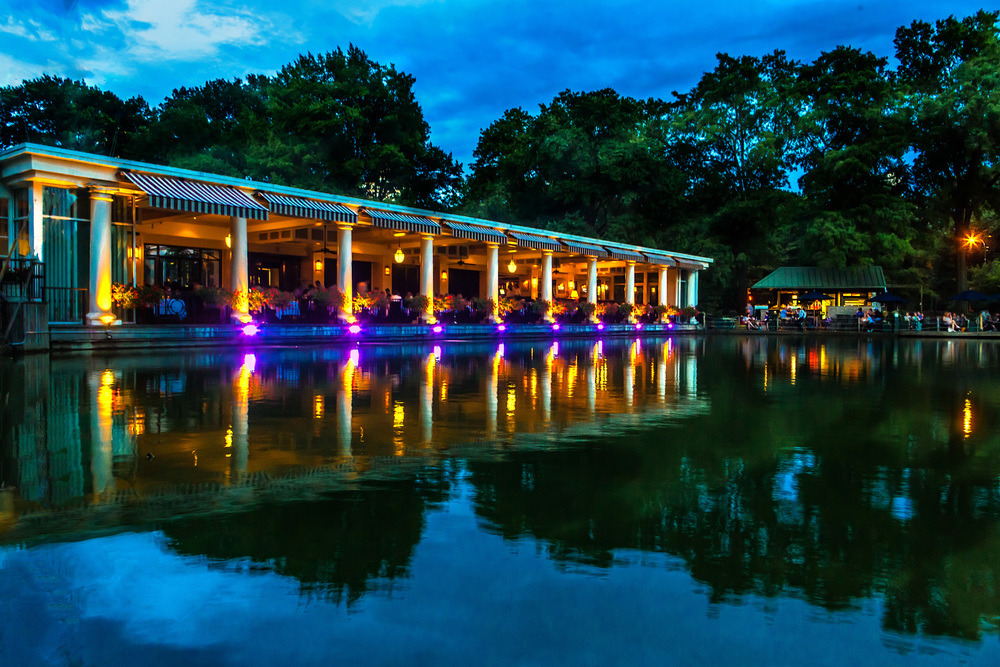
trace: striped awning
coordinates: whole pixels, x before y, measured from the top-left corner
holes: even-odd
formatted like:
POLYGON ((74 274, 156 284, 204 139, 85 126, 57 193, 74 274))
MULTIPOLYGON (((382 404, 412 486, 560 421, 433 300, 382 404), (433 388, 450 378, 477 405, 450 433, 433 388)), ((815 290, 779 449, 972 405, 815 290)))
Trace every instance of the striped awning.
POLYGON ((563 250, 562 246, 557 240, 546 237, 523 233, 515 232, 508 232, 509 236, 515 240, 515 244, 520 247, 525 247, 543 251, 547 250, 555 252, 560 252, 563 250))
POLYGON ((428 234, 441 234, 441 226, 429 218, 371 209, 363 209, 372 219, 373 225, 380 228, 428 234))
POLYGON ((171 177, 157 176, 123 170, 120 175, 147 193, 150 207, 196 213, 232 216, 260 220, 268 220, 268 210, 249 195, 234 187, 211 184, 198 181, 184 180, 171 177))
POLYGON ((615 247, 607 246, 607 250, 612 258, 623 261, 637 261, 641 262, 646 260, 640 253, 615 247))
POLYGON ((574 241, 561 240, 562 243, 568 252, 573 252, 588 256, 599 257, 608 257, 608 251, 604 248, 600 246, 574 241))
POLYGON ((647 252, 643 252, 649 263, 665 266, 676 266, 677 262, 672 258, 668 256, 656 253, 647 252))
POLYGON ((264 192, 259 192, 260 196, 268 202, 271 212, 280 215, 299 218, 306 218, 334 222, 357 223, 357 215, 351 208, 336 203, 311 200, 302 198, 275 194, 264 192))
POLYGON ((493 229, 476 225, 454 222, 445 220, 445 223, 455 237, 505 245, 508 243, 508 239, 503 233, 493 229))
POLYGON ((707 268, 708 265, 694 261, 686 261, 682 259, 677 259, 677 267, 690 270, 703 270, 707 268))

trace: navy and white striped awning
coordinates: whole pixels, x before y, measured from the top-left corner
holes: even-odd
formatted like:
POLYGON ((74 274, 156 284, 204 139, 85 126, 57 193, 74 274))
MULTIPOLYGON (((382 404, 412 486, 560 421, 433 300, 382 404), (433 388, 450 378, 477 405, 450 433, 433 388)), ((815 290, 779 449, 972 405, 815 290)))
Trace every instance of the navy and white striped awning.
POLYGON ((610 256, 615 259, 625 261, 636 261, 641 262, 646 260, 640 253, 624 249, 608 246, 607 247, 610 256))
POLYGON ((445 223, 455 237, 505 245, 508 243, 508 239, 502 232, 486 227, 462 223, 454 222, 446 220, 445 223))
POLYGON ((555 252, 562 252, 562 246, 557 240, 546 237, 517 232, 508 232, 509 236, 515 240, 515 244, 520 247, 525 247, 543 251, 547 250, 555 252))
POLYGON ((691 260, 677 259, 677 267, 690 270, 702 270, 707 268, 707 265, 696 261, 691 260))
POLYGON ((650 263, 665 266, 676 266, 676 261, 671 257, 657 253, 647 252, 642 252, 650 263))
POLYGON ((357 215, 355 211, 346 206, 331 202, 325 202, 265 192, 259 192, 260 196, 268 202, 271 212, 280 215, 299 218, 306 218, 334 222, 357 223, 357 215))
POLYGON ((363 211, 370 216, 375 227, 394 230, 399 230, 427 234, 441 234, 441 228, 439 224, 426 217, 369 209, 363 211))
POLYGON ((578 253, 582 255, 597 257, 608 257, 608 251, 604 248, 600 246, 574 241, 562 240, 562 244, 566 247, 566 251, 578 253))
POLYGON ((183 180, 171 177, 159 176, 127 171, 123 171, 120 175, 147 193, 150 207, 196 213, 232 216, 260 220, 268 220, 268 210, 249 195, 234 187, 204 183, 199 181, 183 180))

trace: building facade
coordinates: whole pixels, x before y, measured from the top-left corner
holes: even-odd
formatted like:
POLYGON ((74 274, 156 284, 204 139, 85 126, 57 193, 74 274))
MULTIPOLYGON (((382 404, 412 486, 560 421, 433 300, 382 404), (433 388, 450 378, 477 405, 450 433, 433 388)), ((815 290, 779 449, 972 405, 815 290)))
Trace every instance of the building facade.
MULTIPOLYGON (((293 290, 304 285, 338 286, 347 298, 359 291, 423 294, 453 294, 494 299, 510 294, 527 298, 615 301, 681 307, 698 303, 698 274, 713 262, 708 258, 453 215, 25 143, 0 153, 0 260, 9 283, 14 272, 43 272, 48 323, 104 324, 113 319, 111 284, 156 284, 179 290, 213 286, 241 292, 256 286, 293 290)), ((234 314, 247 315, 245 305, 234 314)))

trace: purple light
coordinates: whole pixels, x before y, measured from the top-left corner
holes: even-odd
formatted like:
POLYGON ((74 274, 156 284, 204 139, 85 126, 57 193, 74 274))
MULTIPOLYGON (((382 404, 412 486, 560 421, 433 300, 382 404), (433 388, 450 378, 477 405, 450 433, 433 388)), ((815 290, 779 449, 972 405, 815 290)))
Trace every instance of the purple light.
POLYGON ((242 333, 247 336, 254 336, 258 334, 260 330, 257 325, 251 322, 242 328, 242 333))
POLYGON ((637 329, 635 330, 641 330, 642 326, 642 324, 641 323, 637 323, 635 328, 637 329))
POLYGON ((552 327, 553 331, 557 331, 560 329, 560 325, 558 324, 553 324, 552 327))
POLYGON ((597 329, 599 330, 603 330, 605 328, 603 323, 601 323, 597 325, 597 329))
POLYGON ((674 328, 674 324, 672 322, 668 324, 668 329, 672 329, 674 328))
POLYGON ((435 333, 440 333, 443 331, 443 327, 440 325, 435 325, 431 330, 435 333))
POLYGON ((349 327, 349 332, 352 334, 357 334, 361 332, 361 328, 359 324, 354 324, 349 327))
POLYGON ((506 330, 506 326, 502 324, 497 327, 498 331, 502 332, 506 330))

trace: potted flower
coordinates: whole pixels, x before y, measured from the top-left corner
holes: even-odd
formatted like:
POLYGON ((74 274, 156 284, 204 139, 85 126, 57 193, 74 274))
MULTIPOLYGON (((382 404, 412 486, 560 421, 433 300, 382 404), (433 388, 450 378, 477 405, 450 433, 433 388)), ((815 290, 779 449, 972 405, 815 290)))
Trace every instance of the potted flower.
POLYGON ((320 323, 328 323, 331 315, 331 313, 338 318, 345 301, 345 296, 343 292, 334 285, 327 289, 318 289, 314 290, 310 293, 309 298, 312 302, 313 306, 314 320, 320 323))
POLYGON ((596 310, 596 304, 589 302, 583 302, 578 304, 578 310, 584 317, 588 321, 595 321, 594 314, 596 310))
POLYGON ((494 303, 492 299, 488 298, 482 298, 476 297, 471 300, 471 303, 475 317, 479 322, 490 317, 490 316, 494 314, 494 303))
POLYGON ((223 317, 225 314, 225 308, 231 304, 233 298, 231 292, 223 288, 211 287, 198 287, 195 291, 195 297, 200 302, 201 306, 199 310, 199 320, 205 323, 218 324, 223 321, 223 317))
POLYGON ((679 323, 684 324, 690 324, 693 318, 695 318, 697 311, 693 306, 686 306, 681 308, 679 312, 679 323))
POLYGON ((618 314, 620 318, 620 321, 630 322, 635 311, 635 304, 628 302, 624 302, 618 305, 618 314))

